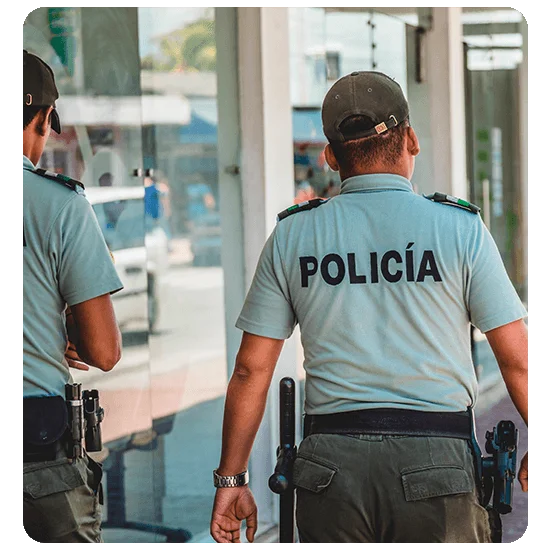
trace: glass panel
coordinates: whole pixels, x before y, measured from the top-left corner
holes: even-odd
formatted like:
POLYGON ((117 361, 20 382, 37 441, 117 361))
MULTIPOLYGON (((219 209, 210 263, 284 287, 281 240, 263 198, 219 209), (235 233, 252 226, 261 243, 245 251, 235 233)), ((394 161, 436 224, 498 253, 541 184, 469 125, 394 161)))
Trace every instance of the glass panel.
POLYGON ((405 23, 399 19, 373 11, 355 11, 351 8, 305 8, 289 8, 291 87, 291 99, 293 107, 293 126, 296 203, 318 196, 332 196, 338 192, 340 183, 338 174, 331 171, 325 163, 323 151, 326 140, 323 133, 320 110, 325 93, 337 79, 356 70, 376 70, 384 72, 396 79, 407 94, 406 44, 405 23))
MULTIPOLYGON (((523 278, 524 267, 522 263, 524 243, 520 231, 520 220, 522 213, 522 196, 519 181, 519 129, 518 74, 517 67, 522 58, 522 36, 519 32, 512 34, 501 34, 501 26, 519 21, 520 15, 514 9, 501 12, 485 12, 481 14, 463 14, 464 40, 466 44, 465 64, 466 106, 468 172, 470 200, 482 208, 481 215, 494 238, 509 275, 519 294, 525 301, 527 292, 526 282, 523 278)), ((501 380, 497 362, 484 335, 474 330, 474 358, 480 385, 486 386, 501 380)))
POLYGON ((220 208, 217 169, 217 110, 216 55, 213 8, 139 8, 139 18, 144 120, 144 150, 145 168, 150 170, 145 182, 147 222, 147 252, 149 269, 150 347, 151 355, 153 426, 159 436, 156 471, 159 481, 159 520, 168 527, 188 529, 195 540, 208 533, 213 500, 212 471, 220 454, 223 402, 227 383, 221 250, 220 208), (148 118, 149 106, 154 104, 155 119, 148 118))
POLYGON ((128 527, 127 521, 151 522, 155 520, 154 436, 152 425, 147 318, 147 272, 144 218, 144 192, 142 179, 133 175, 142 165, 142 142, 137 15, 136 8, 39 8, 28 15, 24 25, 24 47, 43 58, 53 69, 60 94, 58 107, 62 128, 62 135, 52 133, 41 161, 42 167, 63 173, 82 181, 114 258, 116 268, 126 288, 113 296, 115 312, 123 333, 123 353, 121 362, 108 375, 92 368, 89 372, 75 371, 72 376, 86 388, 98 388, 105 415, 102 430, 104 449, 94 457, 104 463, 104 538, 106 542, 139 540, 138 532, 124 533, 121 528, 128 527))
POLYGON ((503 24, 497 21, 483 24, 483 32, 492 33, 485 35, 467 34, 464 38, 467 44, 467 61, 466 81, 468 88, 468 109, 470 173, 470 191, 472 201, 482 206, 482 215, 498 246, 511 279, 519 289, 521 282, 521 254, 522 243, 519 237, 519 218, 521 214, 521 196, 517 168, 519 161, 517 142, 519 107, 517 94, 518 80, 517 67, 522 58, 522 34, 500 34, 499 29, 503 24))

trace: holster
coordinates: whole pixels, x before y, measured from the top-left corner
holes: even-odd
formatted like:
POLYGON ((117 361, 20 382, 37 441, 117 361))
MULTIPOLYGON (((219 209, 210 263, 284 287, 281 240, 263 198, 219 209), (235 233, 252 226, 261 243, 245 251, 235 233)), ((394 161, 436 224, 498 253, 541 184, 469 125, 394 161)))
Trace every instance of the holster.
POLYGON ((23 462, 34 462, 55 460, 64 449, 65 436, 68 426, 68 416, 65 399, 59 395, 53 397, 23 398, 23 462))
POLYGON ((502 522, 500 514, 492 507, 488 507, 487 511, 489 515, 489 523, 491 531, 491 538, 493 543, 502 543, 502 522))
POLYGON ((468 411, 470 416, 471 428, 471 437, 469 443, 473 456, 476 482, 479 503, 487 510, 489 517, 489 522, 491 533, 491 538, 493 543, 502 543, 502 523, 500 514, 489 505, 492 489, 492 480, 486 479, 484 474, 483 465, 483 459, 481 450, 477 441, 475 430, 475 421, 473 411, 469 406, 468 411))

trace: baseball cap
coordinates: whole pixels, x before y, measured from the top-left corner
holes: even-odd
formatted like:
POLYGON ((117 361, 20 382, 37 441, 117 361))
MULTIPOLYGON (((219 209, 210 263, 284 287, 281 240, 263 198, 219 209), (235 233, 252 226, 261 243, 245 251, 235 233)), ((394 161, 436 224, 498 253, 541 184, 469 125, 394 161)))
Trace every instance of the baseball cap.
POLYGON ((59 134, 61 131, 59 116, 55 108, 55 102, 59 96, 52 69, 41 59, 35 55, 23 50, 23 78, 24 104, 36 106, 53 106, 54 108, 51 114, 51 126, 53 130, 59 134))
POLYGON ((323 101, 322 112, 323 130, 326 136, 330 141, 341 142, 380 134, 404 121, 409 113, 409 107, 401 88, 397 82, 383 73, 374 71, 358 71, 347 75, 341 78, 330 88, 323 101), (364 116, 370 119, 369 123, 363 128, 355 128, 353 132, 344 134, 340 128, 343 122, 351 116, 364 116))

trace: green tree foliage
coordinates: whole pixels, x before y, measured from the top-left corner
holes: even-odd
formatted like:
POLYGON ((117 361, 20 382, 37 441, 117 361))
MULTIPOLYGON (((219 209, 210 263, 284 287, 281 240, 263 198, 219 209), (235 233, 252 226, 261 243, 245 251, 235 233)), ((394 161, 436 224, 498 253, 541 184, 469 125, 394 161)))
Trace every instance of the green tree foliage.
POLYGON ((151 70, 166 71, 216 71, 216 51, 214 21, 206 18, 202 18, 181 29, 176 30, 160 38, 160 44, 161 58, 150 55, 143 58, 142 63, 142 68, 151 70))

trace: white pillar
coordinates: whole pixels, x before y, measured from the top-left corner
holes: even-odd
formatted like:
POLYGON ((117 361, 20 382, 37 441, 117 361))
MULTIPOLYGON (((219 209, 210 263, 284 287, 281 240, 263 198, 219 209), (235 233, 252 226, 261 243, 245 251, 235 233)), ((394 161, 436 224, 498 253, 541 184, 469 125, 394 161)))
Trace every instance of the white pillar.
MULTIPOLYGON (((237 12, 240 120, 241 132, 241 168, 244 244, 244 277, 247 290, 253 277, 258 259, 265 242, 275 225, 277 213, 292 204, 294 196, 294 185, 290 83, 290 65, 288 21, 288 8, 238 7, 237 12)), ((284 376, 297 377, 296 343, 294 338, 286 342, 277 366, 265 416, 256 439, 250 463, 251 483, 260 511, 260 517, 276 519, 277 514, 276 499, 267 487, 267 477, 272 471, 278 439, 278 382, 284 376)))
POLYGON ((462 38, 461 7, 433 7, 432 12, 432 28, 426 33, 426 74, 429 94, 428 99, 431 130, 431 138, 433 165, 433 185, 436 190, 463 198, 468 196, 466 165, 466 141, 464 79, 464 58, 462 38))
POLYGON ((218 7, 215 12, 217 53, 218 141, 218 171, 222 240, 222 261, 224 281, 224 304, 226 339, 226 351, 228 374, 232 374, 242 334, 234 325, 244 301, 246 290, 244 258, 244 239, 242 193, 239 169, 241 149, 240 132, 240 115, 238 69, 237 9, 232 7, 218 7))
POLYGON ((242 183, 243 193, 245 245, 245 267, 247 284, 251 281, 261 249, 274 226, 277 213, 292 204, 294 194, 291 105, 290 100, 290 66, 288 39, 288 8, 246 8, 238 8, 239 48, 239 68, 242 144, 242 183))

